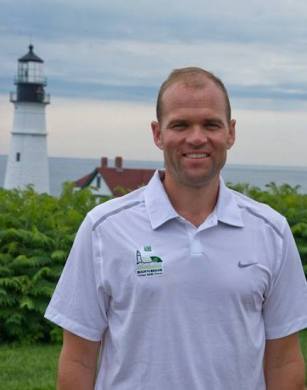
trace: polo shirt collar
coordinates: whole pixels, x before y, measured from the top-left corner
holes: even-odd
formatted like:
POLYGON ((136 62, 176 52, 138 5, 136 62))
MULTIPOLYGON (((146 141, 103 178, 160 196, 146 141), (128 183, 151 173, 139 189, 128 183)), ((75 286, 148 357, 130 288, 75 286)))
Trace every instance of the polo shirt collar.
MULTIPOLYGON (((173 219, 178 218, 178 214, 173 207, 167 195, 160 177, 160 173, 157 169, 154 174, 150 181, 147 185, 145 189, 145 204, 150 220, 153 229, 157 228, 169 220, 173 219)), ((161 171, 161 175, 164 173, 161 171)))
POLYGON ((217 203, 215 208, 213 212, 215 212, 218 221, 230 225, 239 227, 243 227, 244 223, 242 217, 242 213, 235 196, 232 190, 229 189, 225 184, 222 178, 220 176, 220 180, 219 193, 217 203))
MULTIPOLYGON (((148 184, 145 189, 145 204, 153 230, 154 229, 158 228, 166 222, 172 219, 181 218, 173 207, 167 195, 161 180, 159 171, 157 170, 148 184)), ((212 213, 217 221, 234 226, 243 227, 244 225, 242 218, 241 212, 234 195, 232 191, 226 187, 222 178, 220 178, 220 184, 218 200, 215 208, 212 213)), ((162 170, 161 174, 163 174, 162 170)))

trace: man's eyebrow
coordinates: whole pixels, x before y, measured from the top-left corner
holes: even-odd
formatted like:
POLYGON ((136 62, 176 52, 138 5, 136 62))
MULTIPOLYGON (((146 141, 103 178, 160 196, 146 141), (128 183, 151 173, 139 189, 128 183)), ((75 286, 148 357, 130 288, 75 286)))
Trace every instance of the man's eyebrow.
POLYGON ((172 119, 168 122, 168 124, 169 126, 174 124, 181 123, 187 123, 188 121, 187 119, 179 118, 174 119, 176 118, 172 119))
POLYGON ((205 118, 204 122, 213 122, 223 124, 223 120, 217 117, 208 117, 210 118, 205 118))

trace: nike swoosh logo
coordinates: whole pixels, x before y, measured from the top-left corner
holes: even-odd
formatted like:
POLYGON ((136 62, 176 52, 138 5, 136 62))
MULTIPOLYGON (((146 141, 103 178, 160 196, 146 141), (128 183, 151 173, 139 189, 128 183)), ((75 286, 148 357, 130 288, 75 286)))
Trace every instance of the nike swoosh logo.
POLYGON ((239 267, 242 268, 250 267, 250 266, 258 264, 257 262, 250 262, 250 263, 239 261, 238 264, 239 267))

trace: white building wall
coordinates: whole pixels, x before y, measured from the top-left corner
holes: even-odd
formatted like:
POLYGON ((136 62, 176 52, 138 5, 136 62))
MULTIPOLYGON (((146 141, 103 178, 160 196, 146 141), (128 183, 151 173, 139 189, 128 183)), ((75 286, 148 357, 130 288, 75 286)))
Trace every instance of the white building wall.
POLYGON ((112 196, 112 193, 109 187, 102 176, 99 174, 98 174, 91 183, 90 186, 91 191, 93 195, 102 196, 112 196))
POLYGON ((8 189, 19 188, 23 188, 29 184, 33 185, 36 191, 41 193, 45 192, 49 193, 49 169, 48 164, 47 141, 45 114, 45 104, 21 103, 15 103, 14 121, 13 128, 11 135, 10 149, 7 164, 4 187, 8 189))
POLYGON ((25 133, 29 133, 46 134, 45 105, 40 103, 15 103, 13 129, 12 133, 17 132, 25 133))

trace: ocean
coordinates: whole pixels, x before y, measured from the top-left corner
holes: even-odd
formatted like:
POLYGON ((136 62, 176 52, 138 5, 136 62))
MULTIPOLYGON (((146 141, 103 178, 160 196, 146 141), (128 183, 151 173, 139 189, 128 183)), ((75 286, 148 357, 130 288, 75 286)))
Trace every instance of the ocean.
MULTIPOLYGON (((266 184, 274 182, 278 185, 286 183, 292 186, 300 185, 299 192, 307 194, 307 167, 264 166, 256 165, 245 165, 229 164, 223 169, 222 174, 225 182, 230 182, 234 184, 239 183, 248 183, 264 189, 266 184)), ((50 191, 52 195, 58 196, 61 192, 63 182, 76 180, 89 173, 95 169, 101 162, 97 159, 74 158, 60 157, 49 157, 50 183, 50 191)), ((124 167, 131 168, 149 168, 158 169, 163 167, 163 162, 144 161, 124 160, 124 167)), ((6 156, 0 154, 0 188, 4 183, 4 178, 6 166, 6 156)), ((109 165, 113 166, 113 161, 109 159, 109 165)))

